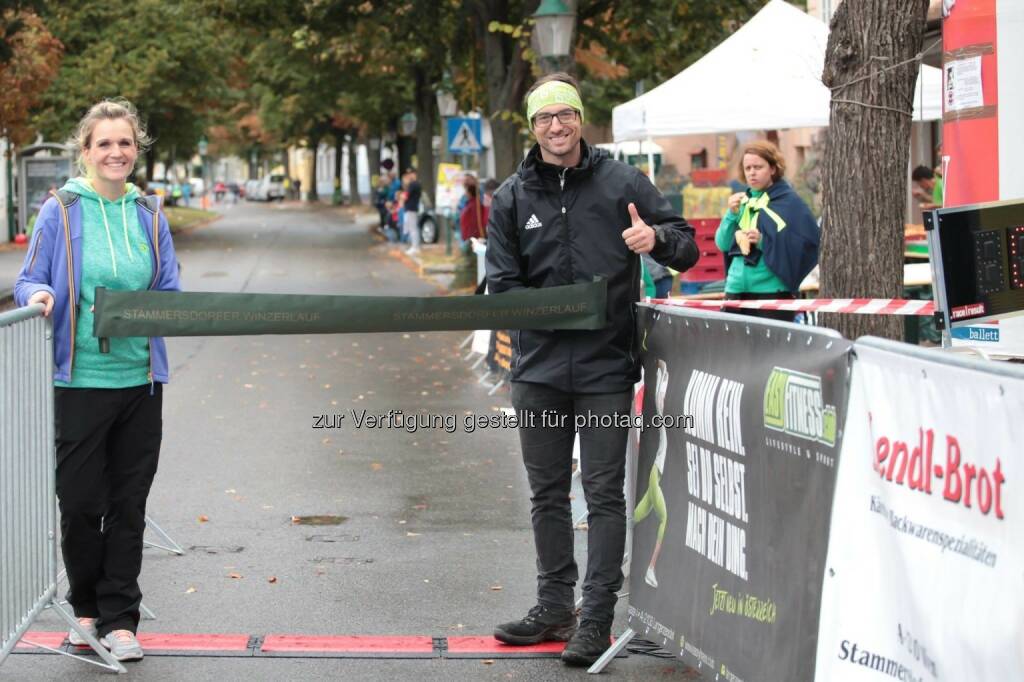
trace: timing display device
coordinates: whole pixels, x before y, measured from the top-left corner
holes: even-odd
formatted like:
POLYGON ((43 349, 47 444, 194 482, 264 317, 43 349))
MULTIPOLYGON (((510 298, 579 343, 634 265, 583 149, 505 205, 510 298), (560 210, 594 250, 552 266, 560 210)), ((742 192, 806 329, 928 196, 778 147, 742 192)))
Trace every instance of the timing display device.
POLYGON ((940 323, 951 328, 964 323, 1024 314, 1024 201, 1013 200, 947 208, 926 212, 924 218, 929 244, 935 289, 936 308, 940 323))

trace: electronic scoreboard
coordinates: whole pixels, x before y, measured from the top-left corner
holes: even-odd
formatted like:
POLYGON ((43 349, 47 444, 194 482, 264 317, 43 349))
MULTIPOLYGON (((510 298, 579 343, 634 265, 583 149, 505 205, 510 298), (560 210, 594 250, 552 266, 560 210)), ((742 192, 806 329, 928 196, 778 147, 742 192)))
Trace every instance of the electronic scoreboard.
POLYGON ((1024 314, 1024 201, 1015 200, 946 208, 925 212, 924 219, 928 238, 935 288, 936 317, 940 325, 949 328, 969 323, 1024 314))

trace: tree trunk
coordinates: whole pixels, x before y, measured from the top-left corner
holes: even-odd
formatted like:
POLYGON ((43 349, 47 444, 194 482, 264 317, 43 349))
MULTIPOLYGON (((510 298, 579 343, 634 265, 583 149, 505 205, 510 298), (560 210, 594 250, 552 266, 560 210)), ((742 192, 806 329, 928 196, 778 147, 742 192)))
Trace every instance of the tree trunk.
POLYGON ((342 189, 342 160, 344 144, 344 132, 340 130, 334 134, 335 147, 334 162, 333 194, 332 203, 337 204, 342 203, 341 187, 342 189))
POLYGON ((371 178, 371 187, 375 187, 376 178, 381 172, 381 160, 383 143, 380 135, 376 133, 372 133, 367 144, 368 160, 368 165, 371 178), (377 141, 376 148, 370 141, 377 141))
POLYGON ((145 178, 147 183, 151 183, 154 179, 153 175, 155 169, 155 165, 157 157, 155 144, 146 152, 145 165, 145 178))
POLYGON ((350 205, 355 206, 361 205, 362 203, 358 188, 358 160, 357 156, 358 148, 358 138, 356 129, 349 132, 347 143, 348 155, 348 172, 350 188, 350 205))
POLYGON ((438 114, 435 92, 429 75, 422 68, 414 68, 414 111, 417 120, 416 129, 416 149, 418 178, 424 194, 430 198, 431 206, 435 195, 435 175, 433 145, 433 139, 438 127, 438 114))
POLYGON ((415 138, 404 136, 399 136, 395 139, 398 152, 398 159, 396 169, 395 169, 400 179, 406 170, 412 166, 413 156, 415 152, 416 142, 415 138))
MULTIPOLYGON (((903 298, 903 231, 914 87, 919 67, 916 60, 893 67, 912 58, 921 50, 928 0, 850 0, 840 5, 832 21, 822 82, 832 90, 831 115, 824 161, 821 263, 821 296, 825 298, 903 298)), ((850 339, 868 334, 893 339, 902 338, 902 317, 859 315, 825 315, 822 322, 850 339)))
POLYGON ((523 157, 523 148, 519 132, 519 124, 513 120, 502 120, 491 118, 492 143, 495 157, 495 177, 500 184, 508 177, 514 174, 523 157))
POLYGON ((259 176, 258 167, 258 153, 254 153, 254 150, 250 150, 248 157, 248 179, 257 179, 259 176))
MULTIPOLYGON (((310 145, 312 153, 312 160, 310 185, 307 189, 307 199, 311 202, 319 202, 319 196, 317 186, 317 181, 318 151, 321 138, 317 137, 310 139, 310 145)), ((301 194, 298 198, 301 200, 301 194)))
POLYGON ((528 87, 529 67, 522 54, 522 46, 503 33, 489 31, 488 26, 493 21, 505 23, 510 21, 508 0, 478 0, 475 5, 476 13, 475 27, 477 38, 484 46, 485 77, 487 94, 487 111, 490 120, 495 158, 495 177, 500 182, 514 173, 522 158, 518 123, 503 117, 505 113, 522 111, 522 99, 528 87))

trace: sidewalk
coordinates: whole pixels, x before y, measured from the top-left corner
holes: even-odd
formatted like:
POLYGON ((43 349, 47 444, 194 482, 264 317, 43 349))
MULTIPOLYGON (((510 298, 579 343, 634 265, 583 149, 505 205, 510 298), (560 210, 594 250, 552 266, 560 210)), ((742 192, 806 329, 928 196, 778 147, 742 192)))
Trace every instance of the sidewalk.
POLYGON ((16 245, 12 243, 2 243, 0 247, 0 307, 4 307, 12 302, 15 279, 21 269, 27 250, 27 245, 16 245))

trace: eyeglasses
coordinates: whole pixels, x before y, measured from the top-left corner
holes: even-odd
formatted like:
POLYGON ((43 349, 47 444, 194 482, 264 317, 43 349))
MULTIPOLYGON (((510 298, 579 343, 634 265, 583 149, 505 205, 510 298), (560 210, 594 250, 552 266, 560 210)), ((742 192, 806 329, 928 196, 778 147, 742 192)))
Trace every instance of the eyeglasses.
POLYGON ((553 113, 540 113, 535 115, 533 119, 534 126, 537 128, 545 128, 551 125, 553 119, 557 117, 558 121, 563 125, 567 125, 576 121, 578 113, 575 109, 568 109, 553 113))

